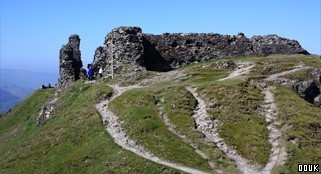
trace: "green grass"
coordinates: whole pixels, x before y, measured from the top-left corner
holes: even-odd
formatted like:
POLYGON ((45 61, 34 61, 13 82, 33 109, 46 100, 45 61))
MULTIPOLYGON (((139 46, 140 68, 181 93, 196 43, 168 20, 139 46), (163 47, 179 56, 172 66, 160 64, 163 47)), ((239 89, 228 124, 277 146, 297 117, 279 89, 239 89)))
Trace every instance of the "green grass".
POLYGON ((215 67, 215 63, 211 63, 210 65, 204 66, 198 65, 200 66, 193 66, 193 67, 188 69, 186 74, 187 76, 187 78, 180 80, 186 84, 197 84, 210 83, 215 81, 221 78, 228 76, 229 73, 227 69, 218 69, 215 67))
POLYGON ((114 143, 112 139, 107 133, 101 121, 100 115, 94 110, 94 104, 98 101, 111 95, 111 89, 104 83, 90 85, 86 85, 79 81, 63 94, 60 99, 56 104, 53 116, 49 119, 47 123, 39 128, 36 128, 36 118, 43 102, 51 95, 49 90, 40 90, 30 97, 13 111, 9 115, 7 119, 1 119, 0 124, 0 154, 1 158, 0 163, 0 173, 173 173, 178 171, 151 162, 123 149, 114 143))
POLYGON ((256 65, 254 69, 257 72, 254 74, 265 75, 269 75, 286 71, 293 69, 294 67, 303 63, 308 66, 311 66, 317 68, 321 68, 321 59, 316 56, 296 55, 269 55, 271 56, 263 57, 255 57, 245 58, 248 60, 252 60, 256 62, 256 65))
POLYGON ((136 140, 139 144, 143 146, 155 155, 169 161, 207 171, 211 170, 206 161, 193 151, 195 150, 178 137, 172 134, 167 128, 158 114, 154 93, 151 89, 135 89, 127 92, 115 99, 110 105, 111 110, 123 121, 122 126, 127 132, 128 136, 136 140))
POLYGON ((279 111, 279 117, 286 126, 287 127, 284 131, 284 136, 287 141, 286 143, 288 155, 288 159, 284 167, 279 170, 282 171, 287 171, 284 173, 297 173, 298 164, 321 164, 321 109, 313 106, 313 105, 307 102, 299 96, 293 91, 285 87, 277 86, 277 89, 275 91, 275 97, 279 111), (296 143, 291 143, 294 141, 296 143))
POLYGON ((268 160, 271 146, 268 141, 268 131, 266 127, 267 125, 264 120, 264 116, 256 114, 257 110, 262 103, 264 97, 260 90, 255 86, 247 82, 237 81, 233 83, 231 82, 208 85, 203 85, 198 89, 198 93, 201 94, 207 103, 211 103, 208 107, 208 113, 215 119, 217 119, 223 123, 218 128, 220 136, 225 140, 225 142, 229 145, 235 148, 240 154, 246 158, 257 162, 261 164, 266 164, 268 160))

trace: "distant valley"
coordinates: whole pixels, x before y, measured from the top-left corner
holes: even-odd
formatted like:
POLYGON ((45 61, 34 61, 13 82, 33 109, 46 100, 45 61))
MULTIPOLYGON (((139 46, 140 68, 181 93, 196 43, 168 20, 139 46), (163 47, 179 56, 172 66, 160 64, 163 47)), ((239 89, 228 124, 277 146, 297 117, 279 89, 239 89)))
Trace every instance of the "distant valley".
POLYGON ((34 90, 39 88, 42 84, 46 85, 50 82, 52 86, 56 84, 58 79, 58 74, 52 73, 43 72, 39 72, 24 70, 2 69, 0 69, 0 112, 7 112, 11 108, 23 100, 31 94, 34 90))

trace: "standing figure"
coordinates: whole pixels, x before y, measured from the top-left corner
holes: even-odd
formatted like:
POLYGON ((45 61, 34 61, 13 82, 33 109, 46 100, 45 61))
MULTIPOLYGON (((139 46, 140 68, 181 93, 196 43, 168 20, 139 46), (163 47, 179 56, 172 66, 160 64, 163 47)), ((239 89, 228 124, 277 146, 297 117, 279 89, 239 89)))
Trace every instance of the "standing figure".
POLYGON ((92 81, 93 77, 93 70, 91 66, 88 71, 88 80, 91 81, 92 81))
POLYGON ((102 76, 103 70, 101 66, 99 69, 99 70, 98 74, 100 79, 102 76))

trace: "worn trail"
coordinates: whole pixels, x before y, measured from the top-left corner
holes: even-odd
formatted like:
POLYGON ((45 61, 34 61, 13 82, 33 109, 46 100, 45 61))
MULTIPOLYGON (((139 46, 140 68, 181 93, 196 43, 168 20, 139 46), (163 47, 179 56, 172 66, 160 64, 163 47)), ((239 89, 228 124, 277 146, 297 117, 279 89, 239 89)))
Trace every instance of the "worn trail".
POLYGON ((236 150, 228 146, 218 134, 217 129, 218 124, 219 126, 219 121, 217 120, 212 120, 210 116, 208 114, 206 110, 206 104, 204 100, 200 97, 196 91, 196 88, 190 87, 186 87, 187 90, 191 92, 193 96, 197 99, 198 103, 198 104, 193 117, 195 120, 197 125, 197 129, 205 135, 207 139, 215 143, 218 148, 222 151, 231 159, 235 162, 239 170, 243 173, 250 174, 254 174, 259 173, 259 166, 254 165, 250 163, 250 161, 244 158, 237 153, 236 150))
POLYGON ((218 81, 223 81, 233 78, 237 77, 242 75, 249 74, 252 67, 253 69, 254 65, 252 62, 248 61, 240 61, 238 62, 237 62, 236 66, 237 66, 236 70, 232 71, 229 75, 230 76, 217 80, 218 81))
POLYGON ((154 155, 147 150, 143 147, 139 145, 133 140, 129 138, 126 134, 125 129, 121 128, 121 124, 116 115, 112 113, 113 112, 108 109, 108 104, 113 100, 119 96, 124 92, 131 89, 140 88, 140 86, 118 87, 120 86, 114 85, 116 86, 112 86, 114 91, 113 96, 108 100, 106 100, 102 101, 95 106, 97 110, 100 114, 102 117, 103 121, 106 125, 106 129, 112 137, 117 144, 121 146, 121 147, 134 153, 146 159, 150 160, 159 164, 163 165, 183 171, 189 173, 197 174, 201 174, 205 173, 205 172, 195 169, 174 163, 163 160, 154 155))
POLYGON ((295 67, 294 68, 294 69, 287 71, 286 71, 279 73, 273 74, 266 78, 265 80, 268 81, 273 81, 281 79, 281 75, 282 76, 293 73, 300 70, 308 69, 312 68, 309 66, 305 66, 301 64, 302 65, 299 65, 295 67))
POLYGON ((287 155, 283 140, 281 130, 277 127, 281 125, 281 123, 277 118, 278 114, 277 107, 274 101, 274 97, 272 92, 273 88, 272 87, 268 87, 264 89, 263 89, 262 93, 265 95, 264 102, 265 103, 262 107, 264 111, 263 112, 264 117, 265 115, 265 120, 270 123, 267 127, 269 131, 269 142, 270 142, 272 146, 270 155, 269 160, 265 167, 263 168, 261 173, 268 174, 269 174, 274 167, 278 165, 283 165, 286 159, 287 155))
MULTIPOLYGON (((270 123, 267 128, 270 132, 269 133, 269 141, 272 145, 270 157, 268 162, 264 168, 263 167, 262 173, 266 173, 266 174, 270 173, 273 168, 284 164, 287 158, 287 156, 284 139, 282 137, 282 133, 279 127, 281 123, 277 118, 278 114, 278 110, 276 105, 275 102, 274 96, 272 92, 274 88, 269 86, 262 89, 262 93, 265 95, 264 102, 265 103, 262 107, 264 111, 263 114, 265 116, 265 120, 270 123)), ((286 71, 279 73, 273 74, 266 78, 265 81, 273 81, 282 80, 282 76, 293 73, 297 71, 306 69, 310 69, 311 67, 302 64, 295 67, 292 70, 286 71)))
MULTIPOLYGON (((170 121, 166 114, 164 113, 163 108, 159 103, 157 104, 158 108, 158 112, 160 116, 163 120, 168 130, 172 133, 177 136, 183 141, 187 144, 194 148, 195 152, 200 155, 203 159, 209 160, 209 159, 208 155, 207 155, 198 148, 189 138, 184 135, 180 134, 176 129, 174 125, 170 123, 170 121)), ((217 170, 214 163, 209 161, 208 162, 208 163, 211 167, 213 169, 218 171, 215 172, 219 173, 222 171, 217 170)))

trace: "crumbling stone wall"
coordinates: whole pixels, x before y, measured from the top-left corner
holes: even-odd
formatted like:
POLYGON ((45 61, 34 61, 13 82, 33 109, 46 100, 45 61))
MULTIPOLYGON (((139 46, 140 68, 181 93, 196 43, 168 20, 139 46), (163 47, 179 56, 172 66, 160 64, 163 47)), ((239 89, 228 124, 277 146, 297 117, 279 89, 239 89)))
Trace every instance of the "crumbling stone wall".
POLYGON ((266 56, 272 54, 309 54, 306 50, 302 48, 298 41, 294 40, 291 40, 277 36, 278 35, 268 35, 266 36, 254 36, 250 39, 253 46, 253 51, 254 55, 259 55, 266 56))
POLYGON ((161 35, 143 34, 139 27, 120 27, 115 29, 105 37, 105 47, 98 47, 96 51, 93 63, 95 67, 102 66, 104 76, 111 76, 131 73, 137 71, 151 70, 162 71, 166 71, 186 65, 195 62, 199 62, 211 59, 245 56, 264 56, 272 54, 310 54, 303 49, 297 41, 280 37, 276 35, 256 36, 248 38, 242 33, 233 36, 216 34, 212 33, 206 34, 191 33, 185 34, 180 33, 172 34, 166 33, 161 35))
POLYGON ((86 79, 86 74, 87 76, 86 70, 82 68, 81 53, 79 48, 80 44, 80 39, 78 35, 71 35, 67 44, 62 46, 60 50, 60 65, 59 70, 60 76, 58 84, 58 88, 61 89, 67 87, 70 82, 73 82, 81 78, 86 79))
MULTIPOLYGON (((146 48, 145 52, 150 52, 149 49, 156 49, 162 58, 168 63, 171 68, 177 68, 197 61, 198 62, 218 58, 232 57, 252 54, 251 47, 251 41, 242 34, 235 36, 224 35, 216 34, 199 34, 195 33, 185 34, 172 34, 166 33, 162 35, 143 34, 144 38, 150 42, 152 46, 146 48)), ((146 54, 145 60, 148 62, 148 59, 155 57, 153 54, 146 54)), ((145 64, 146 67, 153 67, 158 65, 149 65, 158 61, 153 61, 148 64, 145 64)))

